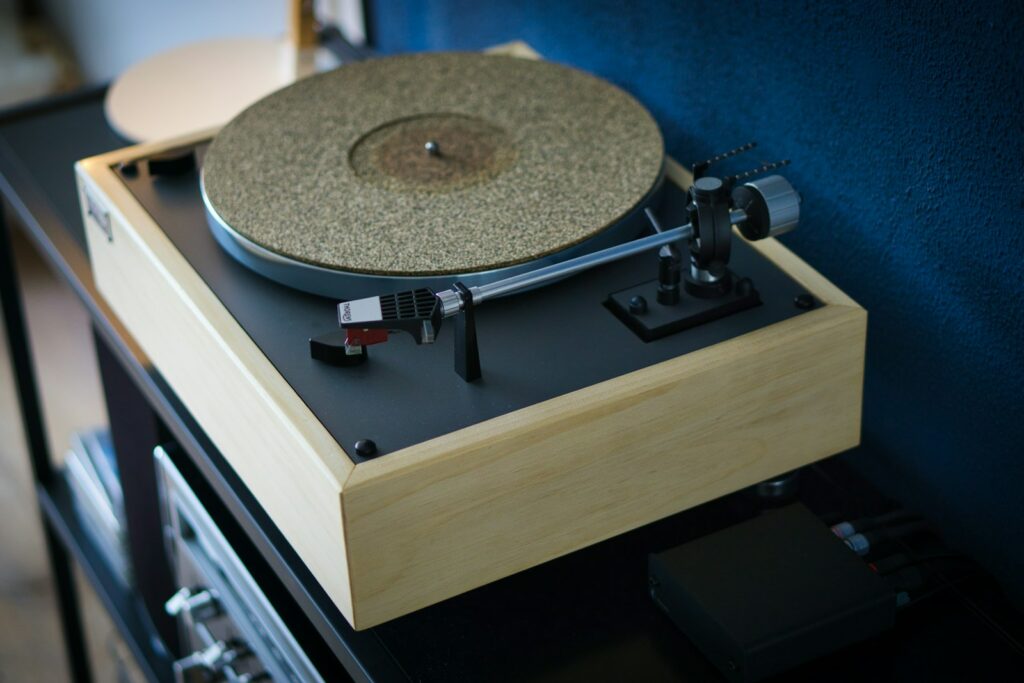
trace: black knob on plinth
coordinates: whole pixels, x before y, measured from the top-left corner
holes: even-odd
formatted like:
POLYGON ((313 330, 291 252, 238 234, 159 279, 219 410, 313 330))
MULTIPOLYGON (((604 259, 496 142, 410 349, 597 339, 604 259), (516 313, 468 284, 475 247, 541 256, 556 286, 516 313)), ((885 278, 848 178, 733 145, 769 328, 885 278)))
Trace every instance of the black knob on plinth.
POLYGON ((369 439, 360 439, 354 445, 354 449, 357 456, 366 458, 375 456, 378 453, 377 446, 373 440, 369 439))

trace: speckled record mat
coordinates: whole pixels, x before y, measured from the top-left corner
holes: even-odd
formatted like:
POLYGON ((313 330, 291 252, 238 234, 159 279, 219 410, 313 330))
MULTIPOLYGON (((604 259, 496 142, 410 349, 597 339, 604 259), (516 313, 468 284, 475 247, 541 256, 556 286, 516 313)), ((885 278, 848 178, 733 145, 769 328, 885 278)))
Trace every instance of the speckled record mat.
POLYGON ((243 263, 274 280, 314 293, 348 298, 424 286, 448 285, 457 278, 470 285, 496 279, 632 238, 639 229, 638 213, 661 184, 664 145, 656 123, 640 103, 616 86, 578 70, 547 62, 475 53, 424 53, 357 62, 301 81, 256 102, 217 134, 203 161, 201 186, 210 224, 220 244, 243 263))

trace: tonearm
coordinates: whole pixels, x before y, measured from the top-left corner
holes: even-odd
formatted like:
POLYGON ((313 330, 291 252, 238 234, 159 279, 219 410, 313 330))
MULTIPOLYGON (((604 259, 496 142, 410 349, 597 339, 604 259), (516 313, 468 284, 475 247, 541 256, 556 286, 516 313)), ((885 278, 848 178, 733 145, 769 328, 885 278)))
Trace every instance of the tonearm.
POLYGON ((705 174, 712 164, 753 148, 753 142, 694 165, 694 181, 689 190, 689 223, 665 230, 651 209, 645 211, 655 234, 486 284, 467 286, 457 281, 448 289, 437 291, 425 288, 343 302, 338 305, 339 330, 310 340, 312 357, 335 365, 355 365, 367 360, 367 347, 386 342, 390 331, 406 331, 419 344, 434 343, 445 319, 455 318, 455 370, 467 383, 481 377, 474 308, 491 299, 530 289, 605 264, 660 247, 656 301, 659 306, 678 306, 680 301, 680 284, 694 297, 709 299, 728 295, 735 286, 728 267, 734 225, 745 238, 752 241, 779 235, 798 227, 801 197, 787 180, 778 174, 740 182, 790 163, 786 161, 774 162, 740 174, 721 178, 705 174), (680 243, 689 247, 689 264, 684 274, 680 243))

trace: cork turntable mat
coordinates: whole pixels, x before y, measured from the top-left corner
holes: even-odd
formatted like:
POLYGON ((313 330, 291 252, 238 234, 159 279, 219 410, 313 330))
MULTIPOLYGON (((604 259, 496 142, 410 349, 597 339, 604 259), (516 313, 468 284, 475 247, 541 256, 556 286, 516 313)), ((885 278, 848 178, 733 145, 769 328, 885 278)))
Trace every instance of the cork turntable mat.
POLYGON ((611 84, 581 71, 547 62, 475 53, 427 53, 377 59, 354 64, 298 82, 269 96, 244 111, 217 135, 204 158, 203 183, 208 209, 240 236, 287 259, 343 271, 391 275, 429 275, 471 273, 532 261, 594 237, 635 209, 659 181, 663 162, 663 142, 656 122, 633 97, 611 84))

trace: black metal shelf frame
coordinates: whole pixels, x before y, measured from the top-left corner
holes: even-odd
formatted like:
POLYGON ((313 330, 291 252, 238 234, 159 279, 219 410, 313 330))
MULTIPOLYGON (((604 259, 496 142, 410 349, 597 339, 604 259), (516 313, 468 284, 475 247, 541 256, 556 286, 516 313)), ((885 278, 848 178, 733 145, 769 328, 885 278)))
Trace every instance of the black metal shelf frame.
MULTIPOLYGON (((4 323, 33 479, 40 488, 50 485, 58 479, 49 459, 49 451, 28 340, 18 283, 12 244, 4 211, 6 207, 0 206, 0 299, 2 303, 4 323)), ((75 681, 88 682, 91 678, 76 589, 68 552, 45 513, 42 519, 45 543, 56 594, 62 632, 69 671, 75 681)))
POLYGON ((38 484, 37 495, 46 520, 83 571, 147 680, 163 683, 172 681, 172 657, 165 647, 143 605, 130 589, 119 582, 82 524, 75 510, 71 492, 64 480, 58 477, 49 485, 38 484))

